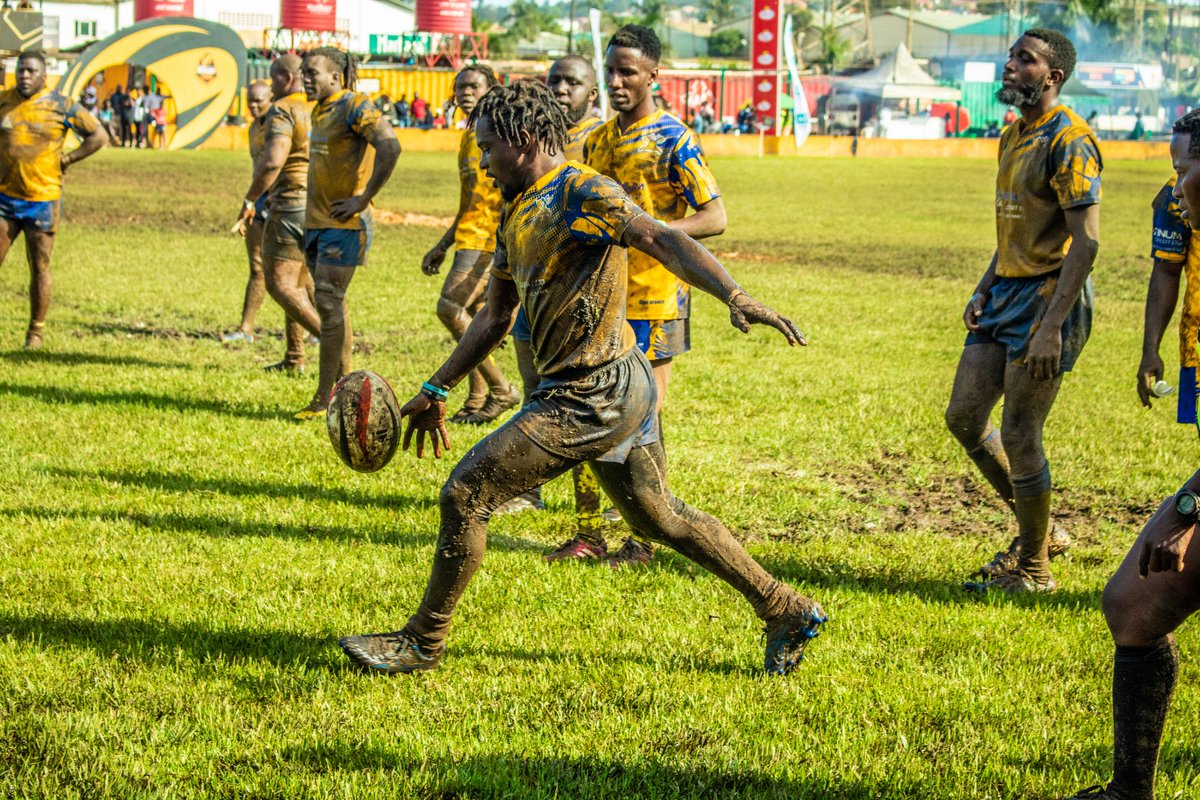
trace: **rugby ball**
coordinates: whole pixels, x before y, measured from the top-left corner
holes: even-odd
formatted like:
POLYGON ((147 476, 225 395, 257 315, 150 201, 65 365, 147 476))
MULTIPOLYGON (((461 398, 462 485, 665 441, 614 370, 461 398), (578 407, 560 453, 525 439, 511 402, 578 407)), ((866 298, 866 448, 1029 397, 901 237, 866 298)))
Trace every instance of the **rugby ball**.
POLYGON ((369 371, 361 370, 347 374, 337 383, 331 396, 326 418, 328 433, 332 444, 345 464, 357 471, 374 472, 385 466, 395 454, 401 435, 399 405, 389 384, 379 375, 369 371))

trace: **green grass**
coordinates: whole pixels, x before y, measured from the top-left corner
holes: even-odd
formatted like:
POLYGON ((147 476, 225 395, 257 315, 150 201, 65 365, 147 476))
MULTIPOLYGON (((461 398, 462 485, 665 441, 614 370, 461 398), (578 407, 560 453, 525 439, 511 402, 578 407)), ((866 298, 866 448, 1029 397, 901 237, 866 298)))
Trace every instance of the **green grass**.
MULTIPOLYGON (((1013 602, 972 602, 957 585, 1012 536, 1013 526, 978 481, 940 419, 964 334, 958 316, 993 247, 991 161, 718 159, 729 210, 729 233, 710 244, 751 291, 795 317, 812 339, 809 349, 791 352, 770 332, 736 333, 711 298, 695 300, 694 351, 677 362, 666 420, 674 490, 721 517, 772 571, 820 600, 833 618, 802 668, 787 681, 762 678, 760 629, 740 596, 667 553, 644 573, 543 563, 539 555, 571 528, 568 485, 548 487, 549 513, 496 519, 485 564, 462 602, 441 671, 390 680, 351 672, 334 641, 341 634, 398 628, 420 600, 435 543, 437 492, 453 463, 400 456, 380 475, 355 475, 338 461, 321 426, 286 419, 309 399, 315 380, 268 377, 258 368, 279 357, 281 313, 268 301, 260 315, 263 338, 247 349, 223 348, 213 334, 236 323, 245 269, 241 244, 227 234, 250 171, 245 154, 107 152, 73 171, 54 267, 56 293, 44 351, 18 352, 26 318, 25 267, 16 251, 0 272, 0 796, 19 798, 528 798, 1049 798, 1108 776, 1110 644, 1099 609, 1099 593, 1152 506, 1194 470, 1197 441, 1165 401, 1147 413, 1135 399, 1150 203, 1169 165, 1114 162, 1107 167, 1095 335, 1063 389, 1046 434, 1062 516, 1080 542, 1070 563, 1056 563, 1057 595, 1013 602)), ((355 365, 384 373, 404 396, 451 350, 433 312, 439 284, 417 268, 435 229, 381 227, 371 259, 350 290, 360 349, 355 365)), ((1191 624, 1180 635, 1184 664, 1160 769, 1160 798, 1200 795, 1200 643, 1191 624)), ((387 209, 449 215, 457 198, 452 155, 406 155, 379 204, 387 209)), ((473 432, 454 429, 452 455, 466 452, 473 432)), ((499 359, 515 378, 511 347, 499 359)))

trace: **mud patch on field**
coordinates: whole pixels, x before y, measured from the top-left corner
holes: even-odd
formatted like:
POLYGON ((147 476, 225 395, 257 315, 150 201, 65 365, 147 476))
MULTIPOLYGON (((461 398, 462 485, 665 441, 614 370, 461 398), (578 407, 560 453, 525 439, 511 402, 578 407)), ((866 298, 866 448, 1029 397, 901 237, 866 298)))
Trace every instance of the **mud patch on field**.
POLYGON ((718 260, 723 262, 732 260, 774 264, 781 263, 788 260, 780 256, 758 252, 746 251, 717 251, 713 254, 718 260))
POLYGON ((87 323, 72 331, 72 335, 79 339, 88 336, 123 336, 127 338, 148 338, 164 340, 219 340, 220 332, 216 330, 189 330, 142 321, 118 321, 87 323))
MULTIPOLYGON (((892 531, 937 530, 949 535, 988 533, 994 529, 996 515, 1008 517, 1008 512, 991 487, 981 477, 938 474, 915 477, 910 474, 911 458, 905 454, 885 449, 865 463, 839 470, 820 473, 819 477, 834 484, 841 495, 855 505, 863 507, 864 514, 849 513, 842 522, 864 533, 892 531)), ((1056 488, 1052 514, 1055 522, 1069 530, 1077 541, 1090 541, 1101 522, 1128 528, 1140 528, 1157 506, 1157 498, 1133 502, 1103 491, 1096 492, 1069 488, 1056 488)))
POLYGON ((373 221, 378 224, 385 225, 402 225, 428 227, 448 228, 453 221, 453 216, 444 217, 414 212, 398 212, 385 209, 375 209, 373 215, 373 221))

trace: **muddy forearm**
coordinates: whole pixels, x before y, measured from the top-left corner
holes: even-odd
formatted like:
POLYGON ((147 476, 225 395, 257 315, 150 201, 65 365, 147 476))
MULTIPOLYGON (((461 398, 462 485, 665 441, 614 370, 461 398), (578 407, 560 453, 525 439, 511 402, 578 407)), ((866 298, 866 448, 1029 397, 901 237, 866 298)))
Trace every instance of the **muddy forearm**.
POLYGON ((680 230, 656 222, 644 215, 634 221, 624 237, 627 245, 647 254, 659 261, 671 272, 685 282, 727 303, 740 289, 736 281, 708 250, 680 230))

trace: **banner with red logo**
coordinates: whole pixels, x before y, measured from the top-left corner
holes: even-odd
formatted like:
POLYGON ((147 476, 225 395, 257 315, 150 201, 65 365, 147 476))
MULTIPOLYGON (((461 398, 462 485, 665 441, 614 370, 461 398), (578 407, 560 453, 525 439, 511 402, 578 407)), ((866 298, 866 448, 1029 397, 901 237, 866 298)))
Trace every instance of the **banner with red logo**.
POLYGON ((777 132, 778 122, 778 71, 780 67, 780 33, 781 27, 780 0, 754 0, 751 49, 752 68, 756 71, 754 79, 753 108, 761 126, 765 127, 767 133, 773 134, 777 132))
POLYGON ((286 29, 330 32, 336 30, 336 0, 281 0, 281 27, 286 29))
POLYGON ((194 16, 194 0, 135 0, 134 9, 134 15, 135 21, 164 17, 173 17, 182 16, 187 17, 194 16))
POLYGON ((472 32, 472 9, 470 0, 416 0, 415 13, 416 30, 424 32, 459 34, 468 34, 472 32))

